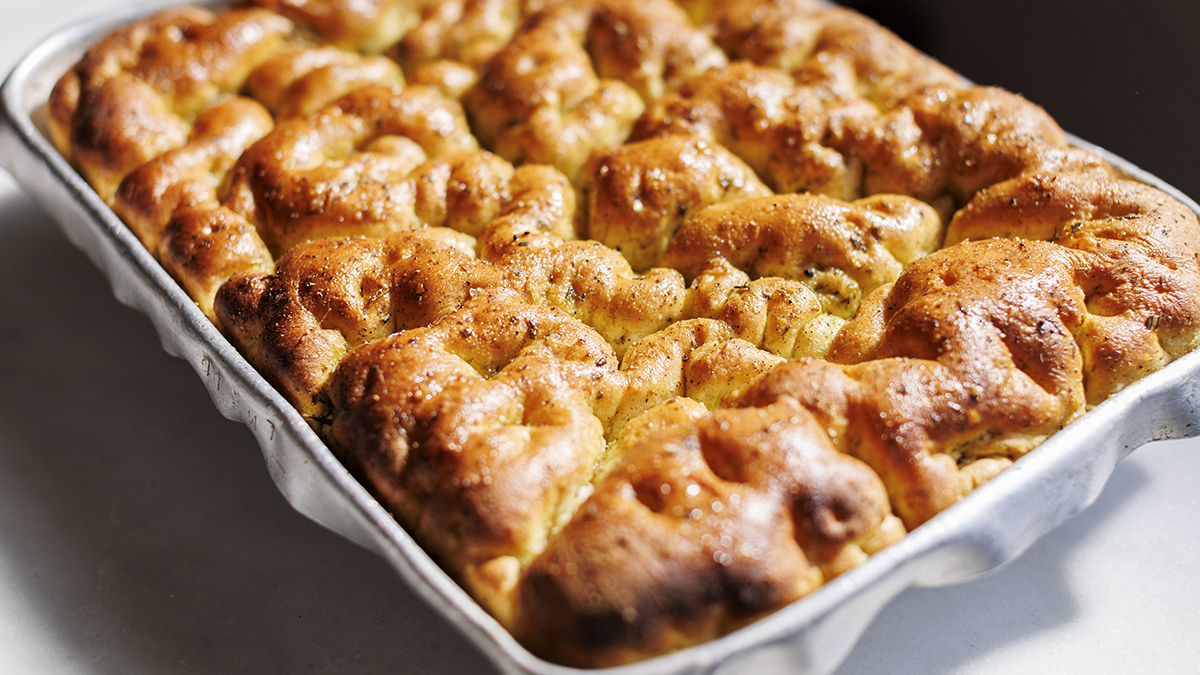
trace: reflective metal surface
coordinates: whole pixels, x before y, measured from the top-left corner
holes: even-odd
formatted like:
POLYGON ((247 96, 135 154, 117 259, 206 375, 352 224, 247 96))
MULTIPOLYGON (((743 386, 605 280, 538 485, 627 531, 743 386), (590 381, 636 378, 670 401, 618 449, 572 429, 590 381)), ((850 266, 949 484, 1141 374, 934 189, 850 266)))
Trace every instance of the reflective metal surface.
MULTIPOLYGON (((148 11, 144 8, 63 30, 45 41, 16 67, 0 91, 0 162, 59 223, 70 240, 109 278, 118 300, 145 313, 154 323, 166 351, 190 364, 205 384, 217 409, 226 417, 247 424, 261 447, 271 476, 288 502, 307 517, 384 557, 415 592, 464 633, 505 673, 578 673, 531 656, 449 579, 348 473, 292 408, 247 364, 40 133, 36 122, 52 84, 79 56, 85 46, 118 25, 148 11)), ((969 580, 1013 560, 1046 533, 1095 500, 1119 459, 1149 440, 1195 436, 1200 417, 1199 354, 1192 354, 1112 397, 967 498, 888 549, 804 599, 747 628, 713 642, 639 664, 610 670, 615 673, 828 673, 839 664, 875 616, 891 599, 910 586, 943 586, 969 580)), ((1115 158, 1109 158, 1132 175, 1168 191, 1197 209, 1186 197, 1115 158)))

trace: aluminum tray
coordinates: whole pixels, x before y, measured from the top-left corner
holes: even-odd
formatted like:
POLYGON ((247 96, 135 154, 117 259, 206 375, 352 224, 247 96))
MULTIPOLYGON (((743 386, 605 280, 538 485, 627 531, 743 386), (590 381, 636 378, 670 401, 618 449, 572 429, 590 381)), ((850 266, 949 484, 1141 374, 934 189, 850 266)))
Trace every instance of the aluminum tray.
MULTIPOLYGON (((58 221, 68 238, 110 279, 116 299, 150 316, 167 352, 188 362, 200 376, 221 415, 247 425, 261 446, 271 477, 290 504, 303 515, 384 557, 411 588, 480 649, 502 672, 548 675, 589 672, 548 663, 529 653, 445 574, 347 471, 294 410, 239 354, 43 136, 39 124, 44 103, 55 80, 79 58, 85 48, 117 26, 162 7, 164 3, 127 10, 65 28, 45 40, 18 64, 0 89, 0 162, 35 200, 58 221)), ((1138 446, 1153 440, 1190 437, 1200 433, 1200 351, 1181 358, 1095 408, 994 479, 899 542, 801 600, 748 627, 711 642, 637 664, 599 671, 624 675, 771 673, 826 674, 838 666, 879 611, 909 586, 937 587, 964 582, 1011 562, 1037 540, 1096 499, 1118 461, 1138 446)), ((1133 177, 1163 189, 1199 213, 1196 203, 1156 178, 1079 139, 1075 143, 1098 152, 1133 177)))

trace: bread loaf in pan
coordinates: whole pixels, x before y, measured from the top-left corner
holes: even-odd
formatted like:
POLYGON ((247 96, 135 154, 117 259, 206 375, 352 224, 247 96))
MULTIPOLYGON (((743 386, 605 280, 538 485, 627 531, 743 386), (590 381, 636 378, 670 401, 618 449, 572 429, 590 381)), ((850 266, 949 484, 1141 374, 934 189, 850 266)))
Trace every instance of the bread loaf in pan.
POLYGON ((1129 179, 1100 154, 1074 146, 1044 110, 1014 94, 967 82, 859 14, 814 1, 758 0, 722 4, 651 1, 409 3, 379 0, 346 10, 337 2, 253 2, 222 10, 175 8, 123 27, 96 45, 56 85, 46 106, 49 137, 234 345, 273 383, 390 512, 471 595, 533 653, 570 666, 606 666, 653 657, 727 634, 811 593, 942 512, 1098 404, 1192 350, 1200 336, 1200 228, 1191 210, 1163 191, 1129 179))

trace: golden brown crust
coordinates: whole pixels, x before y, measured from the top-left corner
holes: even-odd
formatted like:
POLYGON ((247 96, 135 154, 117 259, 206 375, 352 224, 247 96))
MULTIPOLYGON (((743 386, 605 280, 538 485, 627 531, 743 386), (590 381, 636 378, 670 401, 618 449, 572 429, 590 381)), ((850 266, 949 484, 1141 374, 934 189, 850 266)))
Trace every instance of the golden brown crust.
POLYGON ((305 241, 334 236, 377 236, 415 227, 441 224, 447 215, 443 204, 448 196, 428 184, 439 179, 446 186, 446 162, 469 161, 477 146, 455 101, 424 87, 369 86, 349 93, 330 106, 303 117, 281 122, 273 132, 247 150, 233 169, 231 191, 225 203, 255 224, 271 249, 279 253, 305 241))
POLYGON ((460 62, 448 59, 438 59, 420 65, 413 69, 408 71, 407 81, 411 84, 428 86, 451 98, 459 99, 476 84, 478 75, 476 70, 460 62))
POLYGON ((401 0, 356 0, 350 3, 343 0, 243 0, 242 4, 276 12, 296 22, 317 39, 348 51, 371 53, 381 52, 402 36, 418 19, 421 6, 428 3, 422 1, 412 2, 401 0))
POLYGON ((1111 394, 1200 345, 1200 222, 1186 207, 1158 190, 1121 178, 1096 154, 1076 148, 1043 109, 1008 91, 973 85, 865 17, 818 0, 418 0, 248 0, 232 11, 177 8, 126 27, 95 46, 55 86, 47 107, 49 136, 255 367, 283 392, 381 501, 496 618, 539 655, 574 665, 612 665, 681 648, 732 630, 815 589, 939 514, 1111 394))
POLYGON ((371 85, 401 85, 405 82, 400 68, 388 58, 376 55, 361 56, 326 45, 315 47, 300 47, 279 53, 253 71, 246 81, 245 90, 247 94, 263 104, 278 118, 288 118, 310 114, 350 92, 371 85))
POLYGON ((300 410, 308 415, 325 412, 315 397, 348 349, 399 331, 425 326, 459 308, 474 287, 499 285, 486 277, 499 275, 472 257, 463 240, 456 240, 454 233, 439 228, 398 233, 383 239, 329 239, 296 248, 279 260, 275 274, 241 274, 220 289, 216 301, 216 312, 231 338, 256 366, 271 376, 300 410))
POLYGON ((875 196, 849 204, 818 195, 778 195, 724 203, 704 210, 687 220, 672 239, 661 261, 664 266, 680 270, 686 278, 695 279, 712 260, 722 258, 754 278, 773 277, 804 282, 820 297, 827 312, 843 317, 854 316, 862 297, 881 285, 894 280, 905 264, 937 248, 941 238, 941 222, 932 208, 920 201, 899 196, 875 196))
POLYGON ((391 50, 394 57, 407 71, 415 70, 424 65, 443 60, 458 62, 473 70, 481 65, 511 40, 523 16, 526 3, 518 0, 450 0, 446 2, 428 4, 424 9, 420 23, 406 34, 391 50))
POLYGON ((860 463, 834 450, 821 426, 802 410, 778 406, 755 410, 723 410, 643 435, 601 479, 578 515, 529 568, 520 581, 516 629, 537 652, 573 665, 600 666, 630 661, 697 643, 736 628, 813 590, 824 580, 822 565, 884 524, 887 500, 877 477, 860 463))
POLYGON ((592 330, 555 309, 527 305, 511 292, 477 293, 460 310, 427 328, 397 334, 354 351, 340 364, 330 388, 334 410, 333 433, 352 464, 364 473, 393 513, 503 615, 502 603, 510 588, 487 588, 488 575, 473 577, 473 569, 507 557, 525 564, 544 548, 550 533, 575 507, 604 449, 603 428, 593 411, 614 401, 620 386, 614 352, 592 330))
POLYGON ((1016 458, 1078 415, 1084 406, 1082 357, 1073 336, 1085 317, 1084 294, 1075 286, 1072 256, 1060 247, 1040 242, 988 240, 961 244, 913 262, 888 291, 883 312, 883 331, 870 350, 872 360, 841 366, 819 361, 786 363, 731 399, 735 406, 759 406, 787 400, 810 410, 829 427, 840 449, 868 462, 883 478, 897 513, 911 529, 957 501, 959 492, 956 463, 959 458, 997 455, 1016 458))
POLYGON ((699 137, 675 136, 627 144, 595 155, 585 175, 594 177, 583 185, 588 197, 588 236, 620 252, 636 270, 643 271, 657 265, 672 238, 689 216, 711 204, 771 194, 754 173, 732 153, 699 137))
POLYGON ((626 379, 625 389, 614 417, 609 424, 611 437, 625 443, 626 426, 645 412, 674 399, 687 398, 711 409, 717 408, 723 399, 735 389, 756 379, 783 360, 736 337, 732 329, 722 322, 710 319, 691 319, 676 323, 641 340, 623 357, 621 370, 626 379))
POLYGON ((510 42, 483 65, 479 81, 463 98, 482 142, 511 161, 551 164, 574 180, 593 149, 621 143, 648 101, 708 68, 725 64, 725 57, 702 32, 691 26, 682 10, 669 0, 591 0, 581 3, 558 3, 530 17, 510 42))
POLYGON ((261 105, 245 97, 231 97, 196 116, 189 142, 164 153, 134 170, 121 183, 112 202, 113 210, 123 219, 147 247, 182 285, 210 318, 214 318, 213 299, 219 286, 237 272, 271 273, 274 260, 254 227, 238 214, 220 206, 219 199, 229 170, 246 148, 270 131, 274 121, 261 105))
POLYGON ((1042 109, 1014 94, 988 87, 968 87, 936 77, 905 95, 878 101, 860 86, 845 87, 846 91, 826 91, 835 81, 825 77, 806 80, 746 62, 735 62, 727 68, 712 70, 653 102, 631 132, 632 140, 672 134, 696 134, 725 146, 742 158, 777 192, 811 191, 845 200, 881 193, 909 194, 941 209, 964 204, 977 190, 1031 171, 1109 171, 1106 162, 1091 153, 1069 147, 1064 133, 1042 109))
POLYGON ((868 192, 898 192, 929 200, 946 194, 958 204, 965 204, 979 189, 1032 171, 1094 171, 1101 175, 1110 172, 1106 162, 1088 151, 1069 147, 1064 133, 1045 111, 1019 96, 997 88, 973 87, 962 90, 923 90, 904 100, 893 112, 863 129, 856 129, 854 139, 847 139, 864 158, 865 170, 864 189, 868 192))
POLYGON ((693 282, 683 314, 685 318, 703 317, 717 319, 729 326, 737 336, 771 353, 787 358, 824 357, 842 331, 845 320, 824 311, 820 296, 802 282, 774 277, 754 279, 722 258, 715 258, 693 282))
POLYGON ((519 249, 500 263, 510 270, 510 283, 535 301, 560 308, 598 330, 620 355, 642 338, 664 328, 681 315, 687 297, 682 276, 673 269, 656 268, 643 275, 636 275, 627 261, 616 252, 594 241, 574 241, 551 247, 519 249))
POLYGON ((822 98, 847 100, 862 97, 885 109, 892 107, 896 100, 923 87, 966 84, 960 76, 917 51, 868 18, 848 10, 809 0, 743 0, 715 4, 703 22, 716 34, 715 41, 735 60, 744 60, 791 74, 798 82, 809 85, 820 92, 822 98))
POLYGON ((992 186, 957 214, 948 231, 947 244, 984 235, 1052 241, 1075 254, 1076 280, 1086 300, 1088 317, 1075 334, 1083 353, 1088 403, 1096 403, 1194 348, 1200 340, 1200 280, 1196 275, 1200 253, 1200 225, 1195 214, 1160 191, 1132 181, 1104 179, 1078 174, 1035 174, 992 186))
POLYGON ((166 152, 141 165, 122 181, 113 200, 113 210, 128 224, 149 250, 156 251, 165 228, 178 208, 218 202, 219 188, 224 183, 227 172, 247 148, 270 131, 274 123, 269 113, 259 104, 248 98, 233 97, 205 111, 196 117, 190 138, 186 144, 166 152))
POLYGON ((273 272, 274 264, 269 251, 253 226, 240 216, 224 207, 213 204, 200 207, 186 206, 177 210, 165 229, 157 254, 164 267, 177 279, 206 315, 216 321, 214 303, 217 292, 229 279, 238 274, 266 275, 273 272))
POLYGON ((79 64, 59 81, 49 97, 46 120, 53 140, 63 154, 71 158, 104 199, 110 199, 120 181, 134 169, 163 152, 184 143, 188 139, 190 118, 213 104, 219 97, 239 89, 251 70, 277 50, 292 24, 275 15, 255 10, 236 10, 215 14, 203 9, 185 7, 159 14, 126 27, 88 50, 79 64))

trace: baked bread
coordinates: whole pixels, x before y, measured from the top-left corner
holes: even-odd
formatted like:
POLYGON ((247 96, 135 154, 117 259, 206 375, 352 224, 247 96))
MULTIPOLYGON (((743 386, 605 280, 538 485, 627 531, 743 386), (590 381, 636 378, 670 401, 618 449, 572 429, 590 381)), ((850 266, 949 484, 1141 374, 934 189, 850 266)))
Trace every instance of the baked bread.
POLYGON ((1011 92, 971 84, 861 15, 814 0, 738 0, 722 3, 661 0, 249 0, 222 12, 180 7, 124 27, 90 49, 53 89, 47 108, 48 135, 233 343, 299 410, 364 484, 457 580, 529 649, 560 664, 601 667, 647 658, 722 635, 794 601, 928 521, 1104 399, 1200 343, 1200 227, 1195 214, 1163 192, 1123 177, 1100 156, 1074 147, 1045 111, 1011 92))

